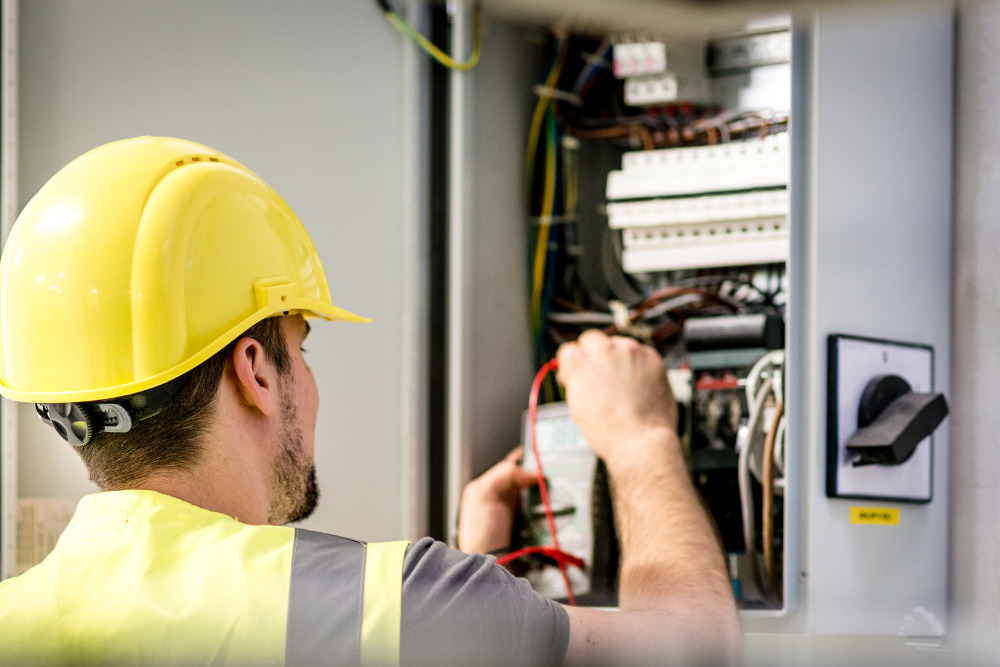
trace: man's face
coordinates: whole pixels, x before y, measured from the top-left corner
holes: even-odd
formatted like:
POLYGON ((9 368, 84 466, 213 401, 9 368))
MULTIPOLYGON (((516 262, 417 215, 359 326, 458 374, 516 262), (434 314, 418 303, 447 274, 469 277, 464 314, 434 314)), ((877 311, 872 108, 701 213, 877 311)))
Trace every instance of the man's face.
POLYGON ((290 370, 279 379, 280 411, 282 423, 279 451, 275 459, 269 496, 269 524, 282 524, 304 520, 313 512, 318 502, 319 493, 315 474, 314 453, 315 424, 318 411, 318 392, 312 373, 304 359, 302 344, 309 331, 308 325, 300 315, 282 317, 282 325, 291 362, 290 370))

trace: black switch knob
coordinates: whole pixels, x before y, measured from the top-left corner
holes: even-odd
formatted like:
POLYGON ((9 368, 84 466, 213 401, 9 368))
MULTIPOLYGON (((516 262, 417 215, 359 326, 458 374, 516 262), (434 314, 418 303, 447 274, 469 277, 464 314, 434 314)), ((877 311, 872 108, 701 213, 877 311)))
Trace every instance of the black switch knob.
POLYGON ((858 414, 858 430, 846 443, 847 452, 855 458, 853 465, 858 466, 876 464, 899 464, 908 460, 920 442, 932 433, 948 414, 948 405, 942 393, 915 393, 905 379, 895 375, 881 375, 872 379, 862 393, 858 414))

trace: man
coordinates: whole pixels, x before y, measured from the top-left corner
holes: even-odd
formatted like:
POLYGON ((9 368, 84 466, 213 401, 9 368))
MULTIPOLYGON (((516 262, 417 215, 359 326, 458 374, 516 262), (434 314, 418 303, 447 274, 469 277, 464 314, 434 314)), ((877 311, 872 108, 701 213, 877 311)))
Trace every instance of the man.
POLYGON ((38 567, 0 584, 0 658, 4 663, 465 664, 662 661, 671 658, 714 661, 731 657, 740 633, 725 568, 708 521, 689 482, 676 435, 676 412, 659 357, 632 341, 590 333, 559 351, 560 373, 575 420, 610 470, 622 542, 621 613, 563 607, 536 594, 483 553, 509 543, 516 491, 531 482, 512 460, 503 461, 466 488, 459 541, 467 555, 436 542, 368 544, 281 525, 307 517, 318 499, 312 458, 318 393, 301 347, 312 319, 365 321, 332 305, 322 266, 301 223, 277 194, 241 164, 209 148, 181 140, 144 137, 101 146, 62 169, 24 209, 0 259, 0 391, 9 398, 36 403, 37 414, 78 450, 101 493, 85 498, 54 552, 38 567))

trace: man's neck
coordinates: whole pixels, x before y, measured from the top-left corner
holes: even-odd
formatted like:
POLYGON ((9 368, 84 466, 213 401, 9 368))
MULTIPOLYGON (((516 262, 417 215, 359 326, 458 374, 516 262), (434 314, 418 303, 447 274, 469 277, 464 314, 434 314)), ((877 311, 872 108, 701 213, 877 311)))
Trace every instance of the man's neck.
MULTIPOLYGON (((202 456, 194 470, 181 472, 164 471, 150 476, 138 486, 142 488, 169 495, 199 507, 224 514, 247 524, 259 525, 268 524, 268 478, 270 466, 264 465, 249 454, 246 441, 242 442, 242 456, 235 453, 241 449, 240 444, 227 438, 211 438, 211 445, 202 448, 202 456)), ((230 431, 230 437, 236 439, 241 435, 230 431)))

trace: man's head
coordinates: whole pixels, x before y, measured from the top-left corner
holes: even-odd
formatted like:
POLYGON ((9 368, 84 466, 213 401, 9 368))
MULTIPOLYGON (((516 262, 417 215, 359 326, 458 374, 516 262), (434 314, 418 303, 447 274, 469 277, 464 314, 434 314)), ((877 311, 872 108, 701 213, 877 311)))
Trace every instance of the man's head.
MULTIPOLYGON (((282 409, 288 427, 273 486, 312 488, 310 473, 315 412, 304 415, 301 400, 311 395, 301 373, 308 373, 298 346, 306 329, 303 318, 368 321, 332 305, 324 272, 310 238, 293 212, 266 183, 230 157, 198 144, 170 138, 142 137, 104 145, 73 161, 53 177, 28 204, 12 230, 0 262, 0 393, 11 399, 38 404, 40 415, 79 450, 101 488, 123 488, 148 475, 150 470, 183 472, 196 460, 220 382, 244 340, 254 340, 289 383, 282 409), (298 341, 287 339, 296 326, 298 341)), ((278 506, 284 502, 276 492, 274 513, 292 516, 305 510, 278 506)))
POLYGON ((188 374, 178 395, 157 415, 141 422, 126 433, 100 432, 86 446, 76 448, 87 467, 92 481, 102 490, 143 488, 151 477, 167 474, 181 477, 193 474, 201 463, 205 439, 219 418, 219 393, 222 382, 240 383, 238 366, 243 360, 241 347, 259 345, 269 365, 273 367, 277 380, 279 436, 275 438, 267 488, 268 523, 277 524, 306 519, 316 507, 319 495, 313 459, 314 428, 317 411, 316 387, 303 356, 302 343, 310 328, 300 315, 266 318, 188 374))

